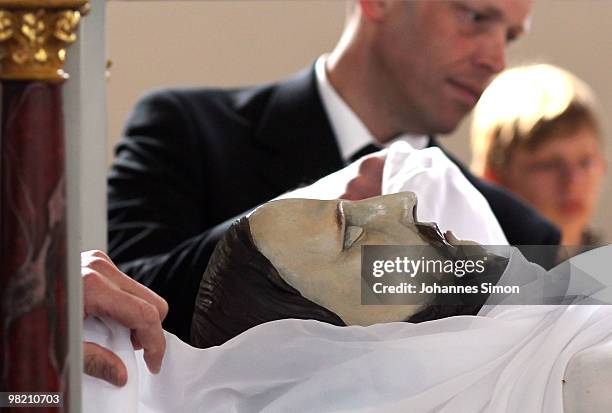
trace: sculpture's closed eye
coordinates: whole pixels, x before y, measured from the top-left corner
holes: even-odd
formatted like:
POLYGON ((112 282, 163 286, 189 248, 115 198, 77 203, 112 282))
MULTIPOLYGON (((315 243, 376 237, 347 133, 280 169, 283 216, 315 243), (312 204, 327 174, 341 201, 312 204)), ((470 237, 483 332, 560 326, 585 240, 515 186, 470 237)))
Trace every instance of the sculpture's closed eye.
POLYGON ((345 230, 343 246, 343 250, 349 249, 355 242, 361 238, 365 231, 362 227, 350 225, 345 230))

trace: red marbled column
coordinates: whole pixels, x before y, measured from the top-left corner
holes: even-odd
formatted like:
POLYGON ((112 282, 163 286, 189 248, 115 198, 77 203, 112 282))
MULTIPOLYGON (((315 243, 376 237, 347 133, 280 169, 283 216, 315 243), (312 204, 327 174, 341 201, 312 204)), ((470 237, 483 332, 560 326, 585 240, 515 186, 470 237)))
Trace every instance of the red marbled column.
MULTIPOLYGON (((0 288, 0 391, 64 391, 64 408, 31 408, 34 413, 67 411, 67 312, 67 289, 65 175, 63 118, 60 83, 7 81, 2 83, 2 134, 0 138, 0 288)), ((19 408, 19 412, 24 413, 30 409, 19 408)))

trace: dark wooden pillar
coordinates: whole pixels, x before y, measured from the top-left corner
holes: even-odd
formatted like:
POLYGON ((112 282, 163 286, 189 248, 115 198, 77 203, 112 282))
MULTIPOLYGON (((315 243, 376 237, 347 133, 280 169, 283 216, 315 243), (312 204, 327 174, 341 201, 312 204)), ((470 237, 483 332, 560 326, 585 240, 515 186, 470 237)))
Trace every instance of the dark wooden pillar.
POLYGON ((0 145, 0 392, 63 392, 64 407, 39 407, 14 409, 19 412, 68 412, 68 370, 67 362, 68 332, 66 203, 63 113, 61 87, 67 76, 62 70, 66 55, 66 46, 72 42, 86 1, 0 1, 0 47, 2 59, 0 74, 2 93, 2 120, 0 145))
POLYGON ((2 391, 65 391, 66 376, 67 330, 66 269, 66 228, 64 148, 60 84, 9 81, 2 83, 2 123, 0 199, 1 274, 0 278, 2 333, 2 391))

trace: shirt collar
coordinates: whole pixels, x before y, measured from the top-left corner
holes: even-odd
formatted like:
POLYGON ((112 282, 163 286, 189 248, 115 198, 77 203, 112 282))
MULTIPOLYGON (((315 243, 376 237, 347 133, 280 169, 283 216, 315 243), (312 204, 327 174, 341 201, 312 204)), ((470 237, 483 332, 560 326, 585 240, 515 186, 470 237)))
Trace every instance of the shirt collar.
POLYGON ((348 161, 353 154, 365 146, 372 143, 381 147, 387 147, 393 143, 400 140, 406 141, 413 147, 417 149, 424 149, 429 143, 429 138, 424 135, 420 135, 402 134, 384 144, 377 142, 374 137, 365 125, 336 91, 330 83, 326 73, 326 67, 327 55, 323 55, 317 59, 315 66, 315 72, 319 93, 323 103, 324 108, 328 116, 340 150, 340 153, 344 161, 348 161))

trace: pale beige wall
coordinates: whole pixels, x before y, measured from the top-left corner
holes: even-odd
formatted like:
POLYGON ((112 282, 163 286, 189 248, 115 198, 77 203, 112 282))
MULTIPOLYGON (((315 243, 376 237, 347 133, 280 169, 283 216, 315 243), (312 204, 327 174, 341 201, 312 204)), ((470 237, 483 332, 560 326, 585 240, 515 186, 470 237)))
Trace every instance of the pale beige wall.
POLYGON ((144 92, 152 88, 169 85, 241 85, 278 79, 299 70, 314 61, 322 52, 333 48, 342 29, 344 16, 344 2, 327 0, 309 1, 267 1, 248 0, 244 1, 195 1, 109 2, 107 7, 108 17, 108 55, 113 64, 108 89, 109 138, 113 143, 119 135, 127 115, 137 99, 144 92))
MULTIPOLYGON (((342 29, 345 5, 341 0, 260 1, 247 0, 243 1, 224 1, 108 2, 108 54, 113 63, 112 74, 108 84, 108 116, 109 148, 116 142, 128 112, 141 94, 152 88, 170 85, 239 85, 278 79, 310 64, 317 56, 333 47, 342 29)), ((538 0, 535 5, 532 31, 527 38, 512 46, 509 53, 509 63, 545 61, 566 67, 590 83, 599 95, 608 142, 612 133, 612 24, 612 2, 597 0, 538 0)), ((612 234, 612 220, 608 213, 612 208, 612 189, 609 178, 605 184, 605 194, 596 222, 611 238, 612 234)), ((459 130, 444 142, 462 159, 469 160, 466 121, 459 130)), ((606 147, 607 158, 612 160, 612 141, 606 147)))

